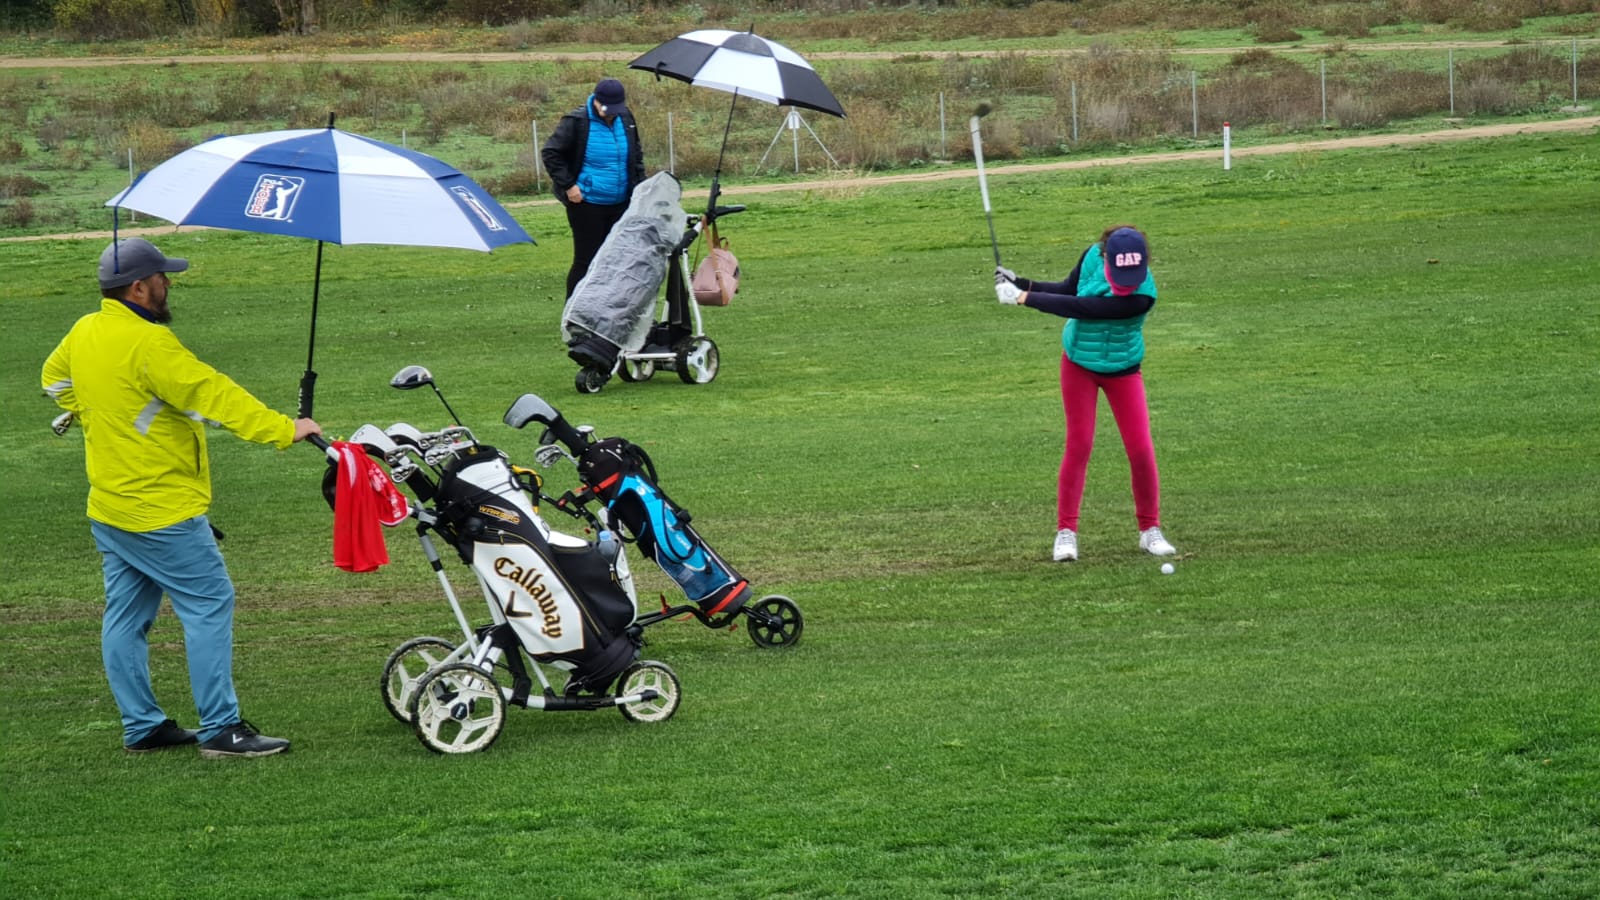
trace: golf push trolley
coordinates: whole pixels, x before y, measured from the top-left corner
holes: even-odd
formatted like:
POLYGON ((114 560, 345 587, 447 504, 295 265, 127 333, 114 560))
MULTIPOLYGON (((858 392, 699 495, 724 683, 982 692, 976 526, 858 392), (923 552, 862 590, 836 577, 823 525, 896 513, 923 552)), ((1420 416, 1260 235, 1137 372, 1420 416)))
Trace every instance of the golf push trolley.
MULTIPOLYGON (((554 712, 616 708, 631 722, 659 722, 670 718, 680 705, 679 678, 664 662, 640 659, 644 628, 669 616, 659 613, 640 617, 628 558, 616 533, 574 499, 563 511, 596 525, 590 538, 553 531, 539 515, 543 481, 535 471, 513 465, 505 453, 480 442, 459 420, 425 368, 410 365, 391 378, 391 386, 404 390, 430 385, 456 424, 431 433, 402 422, 383 429, 363 424, 342 447, 316 441, 334 462, 324 477, 323 492, 338 516, 339 487, 361 480, 346 450, 382 462, 385 477, 405 490, 405 517, 415 521, 418 539, 462 633, 459 642, 435 636, 421 636, 400 644, 385 661, 381 681, 382 703, 395 718, 411 725, 419 740, 433 752, 453 754, 484 750, 499 737, 508 705, 554 712), (434 535, 452 547, 475 576, 488 608, 489 622, 473 626, 444 568, 434 535)), ((721 620, 700 616, 708 624, 721 624, 741 610, 752 621, 751 636, 760 646, 788 646, 800 637, 800 613, 787 598, 772 596, 747 605, 748 585, 742 591, 718 594, 724 614, 721 620)), ((564 434, 568 427, 543 400, 524 394, 506 415, 506 422, 547 421, 564 434)))
POLYGON ((576 285, 562 313, 561 330, 571 359, 580 366, 574 381, 578 393, 598 393, 615 374, 631 384, 648 380, 658 371, 674 371, 685 384, 711 383, 721 367, 717 344, 705 335, 700 303, 726 304, 727 293, 717 301, 697 299, 689 252, 703 234, 707 236, 710 256, 719 252, 733 259, 721 245, 716 226, 718 219, 744 211, 744 205, 718 205, 715 189, 703 215, 687 216, 679 204, 681 186, 670 173, 662 172, 646 180, 634 191, 629 208, 602 245, 584 278, 576 285), (663 279, 666 286, 658 300, 663 279))
POLYGON ((577 467, 581 485, 553 500, 554 507, 584 520, 600 535, 615 534, 633 544, 681 589, 689 602, 669 607, 663 598, 661 609, 639 616, 638 623, 644 627, 689 614, 711 629, 729 628, 743 615, 751 639, 762 648, 787 648, 800 641, 804 618, 797 604, 784 595, 773 594, 751 601, 752 587, 691 527, 691 513, 671 500, 661 488, 656 468, 644 449, 618 436, 596 440, 592 426, 572 426, 549 403, 531 392, 518 398, 504 416, 504 423, 519 429, 534 421, 545 426, 534 458, 543 469, 567 459, 577 467))

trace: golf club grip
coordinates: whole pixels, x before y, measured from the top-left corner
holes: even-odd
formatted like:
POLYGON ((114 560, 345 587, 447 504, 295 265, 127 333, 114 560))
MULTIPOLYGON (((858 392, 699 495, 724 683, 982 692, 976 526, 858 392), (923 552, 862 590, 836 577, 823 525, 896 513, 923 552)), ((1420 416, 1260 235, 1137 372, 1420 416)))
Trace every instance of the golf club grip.
POLYGON ((586 443, 582 435, 562 417, 558 415, 554 420, 546 423, 552 435, 565 446, 574 455, 581 454, 585 448, 586 443))
POLYGON ((992 208, 986 178, 982 148, 979 119, 975 115, 970 121, 971 138, 985 213, 992 213, 992 208))

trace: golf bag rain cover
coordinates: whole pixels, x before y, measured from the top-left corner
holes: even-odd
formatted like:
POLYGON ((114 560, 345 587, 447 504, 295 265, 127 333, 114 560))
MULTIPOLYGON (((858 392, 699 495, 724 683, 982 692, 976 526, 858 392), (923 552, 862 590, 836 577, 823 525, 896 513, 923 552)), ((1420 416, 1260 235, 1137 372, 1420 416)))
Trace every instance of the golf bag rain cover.
POLYGON ((639 350, 644 344, 653 320, 657 294, 667 272, 671 252, 685 234, 687 216, 680 204, 681 185, 670 173, 660 172, 641 183, 634 189, 628 209, 602 244, 583 279, 575 287, 562 313, 561 338, 569 346, 590 335, 601 337, 626 353, 639 350))
POLYGON ((633 600, 619 583, 611 558, 590 543, 573 539, 574 547, 551 542, 551 532, 518 484, 504 457, 492 448, 480 446, 478 454, 451 462, 440 478, 436 503, 441 521, 448 523, 458 552, 484 583, 525 649, 535 660, 569 670, 574 684, 587 689, 603 689, 638 655, 639 643, 628 631, 637 614, 633 600))
POLYGON ((641 551, 650 558, 708 615, 737 614, 751 595, 748 582, 706 544, 703 538, 690 526, 688 513, 672 502, 656 484, 653 465, 643 449, 621 438, 608 438, 589 445, 579 460, 579 472, 585 483, 603 500, 618 523, 635 538, 641 551))

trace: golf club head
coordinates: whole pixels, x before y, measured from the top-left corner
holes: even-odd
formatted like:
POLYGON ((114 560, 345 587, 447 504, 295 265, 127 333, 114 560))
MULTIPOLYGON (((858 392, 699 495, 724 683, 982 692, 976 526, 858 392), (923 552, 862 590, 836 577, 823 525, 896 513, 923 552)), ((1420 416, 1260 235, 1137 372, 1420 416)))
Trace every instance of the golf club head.
POLYGON ((980 102, 974 110, 973 119, 980 119, 988 115, 992 110, 992 105, 987 102, 980 102))
POLYGON ((401 390, 411 390, 426 385, 434 384, 432 374, 427 368, 419 365, 408 365, 395 374, 390 381, 391 387, 401 390))
POLYGON ((562 447, 554 443, 548 443, 540 446, 535 452, 534 457, 537 464, 542 468, 547 469, 564 460, 571 460, 572 458, 562 447))
POLYGON ((570 425, 551 405, 536 394, 525 393, 516 400, 503 416, 503 423, 519 429, 533 420, 547 426, 545 435, 539 441, 546 444, 552 438, 566 446, 569 451, 576 454, 582 452, 586 443, 584 435, 570 425))
POLYGON ((358 444, 370 451, 376 451, 378 455, 386 459, 397 450, 396 444, 390 436, 372 424, 364 424, 351 435, 350 442, 358 444))
POLYGON ((514 428, 521 429, 532 420, 548 426, 561 418, 559 413, 545 400, 533 393, 525 393, 516 400, 503 416, 503 422, 514 428))
POLYGON ((385 432, 395 445, 413 448, 419 451, 423 449, 423 440, 421 431, 408 423, 393 423, 385 432))

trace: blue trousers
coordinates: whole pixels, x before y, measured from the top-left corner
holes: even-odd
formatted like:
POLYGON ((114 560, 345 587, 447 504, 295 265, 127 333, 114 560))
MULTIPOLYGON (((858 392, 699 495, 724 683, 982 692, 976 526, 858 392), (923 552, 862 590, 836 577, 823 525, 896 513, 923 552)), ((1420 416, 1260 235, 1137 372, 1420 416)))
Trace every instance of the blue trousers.
POLYGON ((199 713, 199 739, 205 741, 240 719, 232 674, 232 629, 235 592, 207 518, 202 515, 158 531, 139 533, 126 531, 98 522, 90 522, 97 549, 102 553, 106 600, 102 631, 103 661, 112 694, 120 710, 125 744, 139 740, 168 718, 153 693, 148 660, 148 634, 158 614, 163 593, 167 595, 182 626, 192 695, 199 713))

